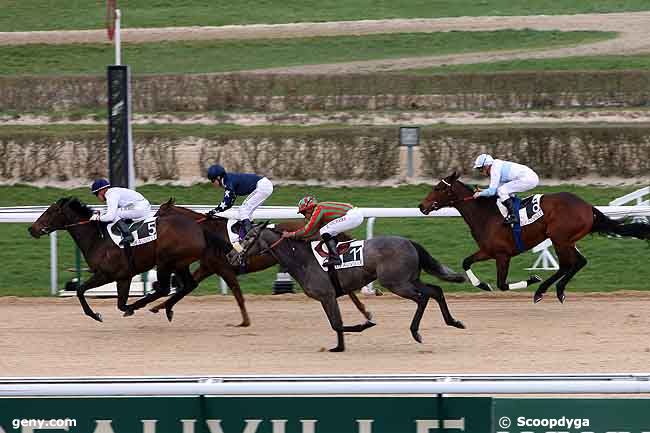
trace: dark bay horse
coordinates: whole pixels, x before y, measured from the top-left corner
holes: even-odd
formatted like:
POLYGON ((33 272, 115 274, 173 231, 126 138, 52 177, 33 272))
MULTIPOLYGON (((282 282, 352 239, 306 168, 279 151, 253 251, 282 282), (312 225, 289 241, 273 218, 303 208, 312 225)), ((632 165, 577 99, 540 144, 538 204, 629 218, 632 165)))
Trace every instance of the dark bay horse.
MULTIPOLYGON (((627 236, 643 239, 650 239, 650 225, 639 223, 627 224, 610 219, 590 204, 573 194, 564 192, 542 195, 541 207, 545 215, 535 222, 522 228, 521 236, 526 251, 550 237, 559 259, 560 269, 541 284, 534 294, 534 303, 541 301, 549 286, 556 282, 556 293, 559 301, 564 302, 566 285, 576 273, 586 265, 587 261, 576 248, 576 243, 590 233, 627 236)), ((444 207, 453 207, 458 210, 470 228, 473 237, 479 246, 479 250, 463 260, 463 267, 473 285, 486 290, 491 290, 489 286, 477 278, 470 269, 473 263, 495 258, 497 269, 497 286, 502 290, 523 288, 542 280, 534 275, 526 281, 508 284, 507 277, 511 257, 518 255, 511 227, 503 224, 503 217, 497 207, 495 198, 472 199, 474 191, 459 180, 459 175, 455 172, 434 185, 432 190, 419 205, 420 210, 425 214, 444 207)))
MULTIPOLYGON (((215 274, 223 278, 235 297, 242 316, 242 322, 239 326, 246 327, 250 325, 250 319, 245 306, 245 301, 236 275, 261 271, 277 264, 277 260, 271 255, 259 255, 247 257, 245 267, 233 266, 227 258, 227 254, 232 247, 228 244, 220 244, 215 248, 211 248, 207 254, 201 260, 199 268, 195 270, 192 276, 196 284, 200 282, 211 275, 215 274)), ((228 219, 220 217, 208 218, 203 214, 181 206, 175 206, 173 198, 159 207, 158 215, 165 216, 172 215, 186 217, 199 224, 202 229, 217 236, 221 239, 229 240, 227 224, 228 219)), ((174 305, 193 290, 194 286, 189 290, 180 290, 163 302, 153 307, 151 311, 155 313, 164 308, 169 319, 173 316, 173 310, 174 305)), ((350 293, 350 297, 357 308, 368 320, 372 320, 372 315, 354 293, 350 293)), ((301 221, 291 221, 276 225, 280 230, 295 231, 305 224, 301 221)), ((340 237, 342 241, 349 240, 347 235, 341 233, 340 237)))
MULTIPOLYGON (((421 245, 404 238, 387 236, 373 238, 365 241, 363 252, 363 266, 337 270, 338 276, 343 293, 349 294, 376 280, 397 295, 416 302, 417 308, 410 326, 411 335, 418 342, 422 341, 419 332, 419 325, 424 311, 430 298, 435 299, 438 303, 446 324, 458 328, 465 328, 461 322, 452 317, 445 300, 442 287, 422 282, 420 276, 422 270, 445 281, 458 282, 464 281, 464 275, 455 273, 434 259, 421 245)), ((344 332, 361 332, 375 324, 370 322, 344 327, 337 299, 336 291, 326 271, 321 268, 313 255, 310 242, 282 239, 280 230, 265 228, 266 224, 260 224, 252 229, 242 243, 244 256, 256 256, 263 253, 269 253, 276 258, 302 287, 306 295, 321 302, 322 306, 337 337, 337 346, 329 350, 333 352, 345 351, 344 332)))
POLYGON ((195 285, 188 267, 193 262, 202 259, 208 245, 218 240, 206 238, 206 234, 193 221, 177 216, 159 217, 157 221, 157 239, 148 243, 132 247, 133 259, 130 264, 124 250, 115 245, 108 235, 104 225, 96 221, 88 221, 93 213, 92 209, 75 198, 61 198, 49 207, 28 229, 29 233, 36 238, 57 230, 68 230, 84 257, 93 275, 77 288, 77 295, 85 314, 98 321, 102 321, 101 315, 92 310, 83 294, 88 290, 115 281, 117 285, 118 296, 117 307, 127 315, 132 315, 134 310, 169 293, 171 273, 176 273, 183 287, 192 289, 195 285), (127 304, 131 280, 134 275, 147 271, 155 266, 157 267, 159 285, 154 292, 130 305, 127 304))

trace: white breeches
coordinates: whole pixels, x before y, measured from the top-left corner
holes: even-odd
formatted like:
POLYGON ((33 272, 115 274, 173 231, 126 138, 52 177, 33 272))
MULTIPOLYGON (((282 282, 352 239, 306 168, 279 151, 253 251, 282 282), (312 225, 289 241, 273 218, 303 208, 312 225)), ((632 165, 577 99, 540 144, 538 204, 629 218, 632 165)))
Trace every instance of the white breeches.
POLYGON ((364 217, 360 209, 352 208, 345 215, 330 222, 320 229, 320 234, 322 235, 326 233, 332 236, 336 236, 340 233, 354 229, 363 223, 364 217))
POLYGON ((503 201, 507 200, 510 196, 518 192, 522 192, 527 191, 534 188, 538 185, 539 181, 538 175, 531 171, 531 172, 516 179, 504 184, 497 188, 497 194, 500 200, 503 201))
POLYGON ((141 200, 130 205, 126 207, 117 209, 117 217, 115 221, 119 219, 130 219, 135 220, 147 217, 151 214, 151 207, 150 203, 146 200, 141 200))
POLYGON ((239 208, 238 217, 239 220, 252 219, 251 217, 253 213, 273 192, 273 185, 271 181, 265 177, 257 182, 256 189, 250 194, 246 198, 239 208))

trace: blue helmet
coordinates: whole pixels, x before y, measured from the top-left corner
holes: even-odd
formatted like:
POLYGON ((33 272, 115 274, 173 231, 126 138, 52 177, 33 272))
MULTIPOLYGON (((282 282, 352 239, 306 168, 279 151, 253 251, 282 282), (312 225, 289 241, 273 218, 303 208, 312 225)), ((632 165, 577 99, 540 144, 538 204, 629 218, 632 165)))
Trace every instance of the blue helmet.
POLYGON ((212 182, 214 182, 217 178, 218 177, 223 177, 226 173, 226 172, 223 166, 216 164, 209 167, 207 174, 208 179, 212 182))
POLYGON ((101 178, 96 180, 92 183, 91 190, 91 192, 96 195, 102 190, 111 186, 108 180, 103 178, 101 178))

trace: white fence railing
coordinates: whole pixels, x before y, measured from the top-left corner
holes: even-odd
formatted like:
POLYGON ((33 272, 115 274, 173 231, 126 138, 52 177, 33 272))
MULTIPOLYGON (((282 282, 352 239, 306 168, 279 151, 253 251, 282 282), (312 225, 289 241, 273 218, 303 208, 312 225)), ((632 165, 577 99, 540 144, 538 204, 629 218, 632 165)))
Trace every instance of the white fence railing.
MULTIPOLYGON (((456 209, 446 208, 432 212, 428 215, 424 215, 416 208, 360 208, 366 218, 368 218, 367 237, 372 237, 374 218, 412 218, 459 217, 460 215, 456 209)), ((0 223, 33 223, 46 210, 48 206, 22 206, 20 207, 8 207, 0 208, 0 223)), ((297 211, 297 207, 291 206, 264 206, 255 211, 253 218, 257 220, 271 219, 275 220, 288 219, 299 219, 304 218, 297 211)), ((635 218, 650 216, 650 206, 597 206, 596 208, 611 218, 617 219, 630 217, 635 218)), ((51 273, 51 293, 56 295, 58 280, 57 247, 56 232, 50 236, 51 251, 50 255, 51 273)), ((212 205, 181 205, 182 206, 204 213, 212 209, 212 205)), ((228 218, 236 218, 238 213, 238 207, 234 207, 219 215, 228 218)), ((535 251, 543 254, 550 254, 543 244, 535 251)), ((96 206, 92 209, 103 210, 106 206, 96 206)), ((152 206, 152 210, 157 210, 160 206, 152 206)))
POLYGON ((239 376, 205 377, 55 378, 0 378, 0 397, 56 396, 162 396, 235 395, 392 395, 471 394, 650 394, 650 375, 646 373, 640 374, 629 374, 566 375, 384 375, 328 376, 239 376))

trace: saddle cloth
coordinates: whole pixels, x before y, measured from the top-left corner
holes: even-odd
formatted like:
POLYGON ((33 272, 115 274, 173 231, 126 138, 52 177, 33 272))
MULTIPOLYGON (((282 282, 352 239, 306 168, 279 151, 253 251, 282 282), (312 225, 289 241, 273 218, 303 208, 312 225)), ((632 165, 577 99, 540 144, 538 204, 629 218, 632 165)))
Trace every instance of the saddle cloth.
MULTIPOLYGON (((335 266, 335 269, 343 269, 355 267, 362 267, 364 264, 364 254, 365 240, 352 240, 350 241, 342 242, 337 244, 337 250, 342 261, 342 264, 335 266)), ((328 270, 323 264, 328 255, 327 247, 320 241, 311 241, 312 251, 315 258, 323 270, 328 270)))
MULTIPOLYGON (((541 218, 544 214, 541 207, 541 200, 542 194, 535 194, 535 195, 527 197, 521 200, 519 212, 519 218, 521 227, 531 224, 541 218)), ((508 212, 504 205, 497 199, 497 205, 504 218, 507 216, 508 212)))
MULTIPOLYGON (((141 245, 157 239, 157 217, 153 215, 137 220, 130 224, 130 231, 133 235, 134 241, 129 245, 134 246, 141 245)), ((121 248, 124 248, 120 244, 122 238, 121 233, 117 227, 115 227, 116 222, 107 224, 107 230, 109 235, 114 243, 121 248)))

